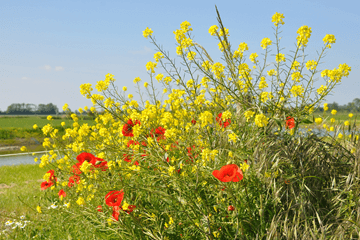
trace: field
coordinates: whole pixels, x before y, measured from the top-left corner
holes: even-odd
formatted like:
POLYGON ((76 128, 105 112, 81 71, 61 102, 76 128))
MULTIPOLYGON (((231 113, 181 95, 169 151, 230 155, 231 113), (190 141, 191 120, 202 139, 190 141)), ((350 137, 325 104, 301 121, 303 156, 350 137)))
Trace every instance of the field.
MULTIPOLYGON (((41 128, 50 122, 46 118, 46 116, 15 116, 11 117, 5 116, 0 116, 0 147, 13 146, 26 146, 28 150, 32 152, 44 150, 42 143, 45 138, 42 133, 41 128), (33 129, 34 124, 37 124, 38 129, 33 129)), ((52 124, 55 128, 59 129, 59 134, 64 134, 64 129, 61 125, 61 122, 65 122, 65 127, 71 127, 73 121, 70 119, 62 118, 52 120, 52 124)), ((81 120, 81 116, 78 123, 81 125, 86 123, 90 126, 94 125, 95 121, 91 120, 88 118, 81 120)), ((6 150, 0 151, 0 155, 13 153, 17 153, 22 152, 19 150, 6 150)))

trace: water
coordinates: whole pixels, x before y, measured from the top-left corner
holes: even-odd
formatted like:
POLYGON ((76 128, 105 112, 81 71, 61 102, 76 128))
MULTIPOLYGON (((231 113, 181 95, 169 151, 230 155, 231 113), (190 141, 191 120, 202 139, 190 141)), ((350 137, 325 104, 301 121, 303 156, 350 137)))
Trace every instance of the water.
POLYGON ((32 156, 32 153, 28 154, 9 154, 8 156, 6 155, 0 155, 0 166, 9 165, 28 164, 38 164, 42 161, 40 161, 40 157, 46 152, 39 152, 32 156), (34 158, 37 157, 39 158, 39 159, 37 163, 34 162, 34 158))

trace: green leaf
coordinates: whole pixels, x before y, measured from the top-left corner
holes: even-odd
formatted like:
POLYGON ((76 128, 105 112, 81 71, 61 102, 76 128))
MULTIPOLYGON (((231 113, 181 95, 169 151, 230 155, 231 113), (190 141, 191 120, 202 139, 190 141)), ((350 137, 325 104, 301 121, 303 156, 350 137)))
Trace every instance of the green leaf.
POLYGON ((314 122, 308 119, 304 119, 300 122, 307 124, 311 124, 314 122))

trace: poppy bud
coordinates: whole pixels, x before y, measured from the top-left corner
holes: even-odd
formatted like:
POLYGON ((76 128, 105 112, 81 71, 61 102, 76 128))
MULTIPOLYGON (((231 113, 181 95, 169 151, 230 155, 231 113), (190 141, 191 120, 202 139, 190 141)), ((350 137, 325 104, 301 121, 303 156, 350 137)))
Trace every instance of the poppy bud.
POLYGON ((228 206, 228 211, 234 211, 236 209, 231 205, 228 206))

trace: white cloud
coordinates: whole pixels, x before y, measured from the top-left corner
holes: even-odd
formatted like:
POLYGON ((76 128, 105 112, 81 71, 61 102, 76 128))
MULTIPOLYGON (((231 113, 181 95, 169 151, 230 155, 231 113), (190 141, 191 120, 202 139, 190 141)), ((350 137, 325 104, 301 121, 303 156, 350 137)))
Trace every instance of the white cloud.
POLYGON ((23 77, 20 79, 24 80, 28 80, 28 78, 27 77, 23 77))
POLYGON ((56 66, 55 69, 55 71, 60 71, 64 70, 64 68, 60 66, 56 66))
POLYGON ((51 66, 49 65, 45 65, 44 68, 46 70, 51 70, 51 66))
POLYGON ((141 50, 135 51, 130 51, 130 53, 135 54, 147 54, 152 52, 152 49, 148 47, 144 46, 145 47, 141 50))

